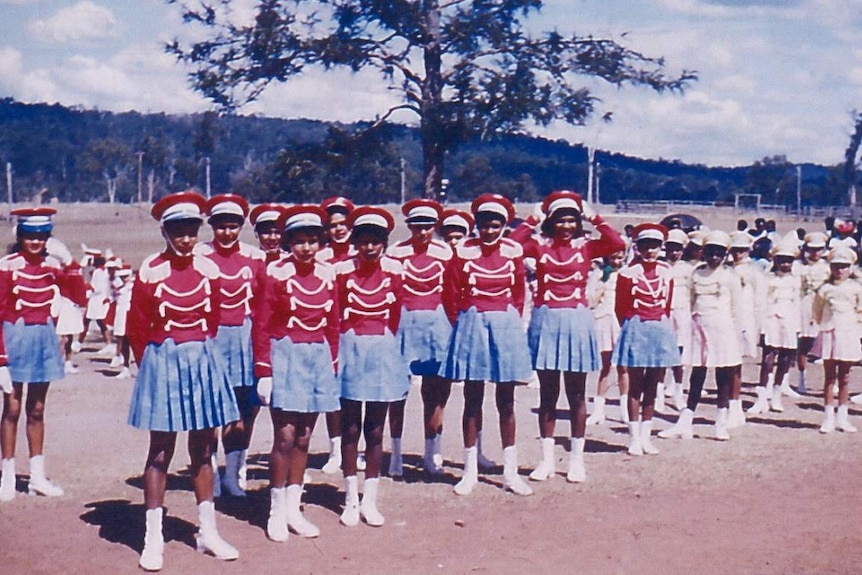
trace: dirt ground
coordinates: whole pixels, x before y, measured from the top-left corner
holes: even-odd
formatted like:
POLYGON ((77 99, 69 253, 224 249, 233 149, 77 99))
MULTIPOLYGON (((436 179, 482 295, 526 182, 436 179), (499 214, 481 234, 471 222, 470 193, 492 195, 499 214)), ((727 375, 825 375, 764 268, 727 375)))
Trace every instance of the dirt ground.
MULTIPOLYGON (((822 367, 809 366, 809 395, 798 401, 785 400, 786 412, 754 418, 727 443, 711 440, 715 396, 701 404, 695 421, 698 437, 690 441, 654 439, 661 455, 632 457, 626 454, 627 430, 619 421, 587 429, 587 482, 575 486, 565 482, 569 424, 561 420, 556 428, 558 475, 544 483, 532 483, 536 495, 524 499, 501 490, 501 467, 486 475, 470 497, 458 497, 451 491, 462 469, 460 422, 461 389, 455 388, 447 411, 443 444, 447 476, 430 484, 421 475, 422 440, 419 389, 411 388, 404 441, 405 475, 403 481, 382 480, 379 504, 386 526, 346 528, 337 523, 343 496, 340 477, 320 473, 327 442, 322 421, 312 441, 311 483, 306 486, 305 513, 323 531, 320 538, 307 541, 293 535, 287 543, 272 543, 264 537, 268 506, 266 459, 272 436, 268 412, 260 414, 251 450, 249 495, 245 500, 223 499, 217 503, 219 532, 242 552, 239 561, 226 564, 193 551, 197 519, 184 446, 178 448, 168 484, 164 573, 475 573, 850 574, 862 570, 862 503, 857 493, 862 464, 859 450, 860 434, 820 435, 822 367)), ((18 444, 18 498, 0 506, 0 573, 136 573, 144 532, 142 473, 148 437, 124 423, 133 381, 116 381, 107 359, 94 354, 101 346, 92 334, 77 359, 82 371, 52 385, 47 404, 47 474, 67 490, 64 498, 27 497, 28 468, 22 420, 18 444)), ((59 222, 57 235, 75 249, 79 241, 112 249, 135 263, 160 240, 151 220, 143 233, 121 216, 109 227, 98 213, 81 211, 100 225, 87 228, 74 219, 59 222)), ((527 474, 539 458, 536 420, 537 390, 523 386, 517 390, 518 446, 522 474, 527 474)), ((485 451, 494 460, 502 460, 491 389, 486 394, 485 451)), ((745 405, 751 404, 756 365, 745 366, 745 405)), ((655 426, 661 430, 676 418, 670 407, 655 426)), ((858 367, 851 374, 853 392, 861 392, 858 367)), ((862 411, 851 408, 851 417, 862 427, 862 411)), ((614 400, 609 400, 612 419, 618 412, 614 400)), ((561 398, 559 416, 565 417, 565 400, 561 398)))

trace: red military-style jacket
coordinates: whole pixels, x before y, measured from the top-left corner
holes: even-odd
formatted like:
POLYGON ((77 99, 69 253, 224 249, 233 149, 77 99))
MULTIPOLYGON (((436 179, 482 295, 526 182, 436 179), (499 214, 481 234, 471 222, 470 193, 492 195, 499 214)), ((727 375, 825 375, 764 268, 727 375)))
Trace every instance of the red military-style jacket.
POLYGON ((262 282, 262 292, 257 299, 252 336, 255 361, 254 371, 256 377, 272 377, 271 354, 271 341, 289 337, 293 343, 329 343, 333 362, 337 360, 339 333, 339 310, 335 282, 335 269, 331 265, 315 261, 306 263, 297 261, 290 255, 268 266, 262 282))
POLYGON ((203 341, 208 337, 215 337, 220 322, 221 304, 221 292, 220 275, 218 268, 212 260, 199 255, 181 257, 167 251, 149 256, 142 264, 132 290, 130 309, 127 318, 127 335, 131 348, 140 363, 147 344, 152 343, 160 345, 170 338, 179 344, 191 341, 203 341))
MULTIPOLYGON (((52 256, 35 255, 19 252, 0 258, 0 318, 4 322, 16 323, 20 318, 28 325, 45 325, 51 317, 55 322, 59 313, 60 296, 64 296, 81 306, 86 306, 86 286, 80 266, 74 261, 64 266, 59 260, 52 256)), ((7 364, 5 344, 0 336, 0 366, 7 364)))
POLYGON ((505 311, 511 304, 522 315, 525 301, 525 271, 523 259, 523 250, 520 244, 508 238, 501 238, 492 244, 486 244, 477 238, 468 238, 457 245, 444 275, 443 298, 444 309, 453 325, 459 312, 465 311, 474 306, 479 312, 492 311, 505 311))
POLYGON ((336 281, 340 313, 340 332, 345 333, 352 330, 358 335, 382 335, 388 329, 392 334, 396 333, 399 324, 402 304, 402 265, 393 258, 384 255, 378 261, 365 261, 357 256, 336 264, 336 281))
POLYGON ((435 239, 428 244, 418 244, 409 239, 394 245, 387 254, 400 262, 403 268, 403 307, 407 310, 436 310, 442 303, 444 269, 453 256, 453 251, 449 245, 439 240, 435 239))
POLYGON ((229 248, 225 248, 213 242, 209 242, 195 246, 195 253, 206 257, 214 262, 219 269, 221 290, 221 308, 220 325, 229 326, 240 326, 253 312, 255 294, 265 268, 265 253, 258 248, 242 242, 237 242, 229 248))
POLYGON ((670 265, 664 261, 646 262, 639 257, 621 269, 618 275, 616 291, 615 312, 620 323, 627 319, 637 316, 643 321, 657 321, 669 316, 671 307, 673 290, 673 279, 670 265))

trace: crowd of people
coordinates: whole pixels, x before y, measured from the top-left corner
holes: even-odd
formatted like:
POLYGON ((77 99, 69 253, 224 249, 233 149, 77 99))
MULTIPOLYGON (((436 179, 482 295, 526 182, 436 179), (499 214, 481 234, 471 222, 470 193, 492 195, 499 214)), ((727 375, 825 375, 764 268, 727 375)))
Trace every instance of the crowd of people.
POLYGON ((574 191, 551 192, 527 219, 517 219, 513 204, 500 194, 481 194, 468 212, 446 209, 434 200, 414 199, 401 206, 410 237, 392 244, 395 219, 389 211, 333 196, 319 205, 250 205, 241 195, 221 194, 208 200, 192 191, 168 195, 152 206, 166 247, 145 259, 136 274, 115 255, 88 248, 81 263, 52 235, 54 208, 15 209, 17 241, 11 254, 0 260, 0 386, 3 390, 1 503, 15 499, 15 445, 20 411, 26 412, 31 494, 62 496, 64 490, 46 477, 44 457, 44 407, 50 383, 78 370, 73 360, 91 323, 96 325, 121 379, 129 378, 132 356, 138 366, 128 416, 129 424, 150 433, 143 480, 147 527, 139 565, 150 572, 163 568, 164 493, 178 433, 187 431, 191 478, 199 515, 198 550, 224 560, 236 559, 240 552, 218 534, 213 499, 220 496, 245 497, 247 454, 259 409, 268 407, 274 431, 269 466, 270 509, 265 533, 272 541, 285 542, 291 532, 311 539, 321 533, 301 512, 309 445, 319 415, 324 413, 330 449, 324 473, 343 472, 345 500, 339 522, 346 526, 385 524, 378 498, 387 423, 391 444, 388 475, 401 476, 405 404, 412 377, 420 380, 425 446, 422 469, 430 480, 444 472, 440 446, 445 411, 454 382, 463 382, 463 473, 453 492, 469 496, 489 462, 482 454, 483 402, 487 383, 493 384, 503 455, 503 488, 517 495, 530 496, 534 490, 517 469, 515 386, 537 379, 539 393, 538 424, 541 457, 528 477, 537 483, 556 475, 555 424, 561 387, 568 401, 571 441, 566 481, 587 481, 584 451, 588 426, 606 421, 606 393, 615 378, 620 392, 620 420, 629 426, 628 455, 659 454, 653 432, 654 413, 675 406, 677 422, 656 434, 661 438, 690 438, 708 372, 712 367, 717 389, 714 438, 725 442, 749 415, 784 411, 783 398, 804 393, 809 358, 822 363, 825 377, 822 433, 857 431, 848 415, 850 367, 862 360, 862 285, 854 277, 857 254, 852 224, 831 221, 831 233, 801 231, 780 237, 763 221, 750 228, 741 220, 736 231, 684 229, 681 222, 642 223, 619 233, 574 191), (761 360, 756 401, 744 411, 741 395, 743 357, 761 360), (585 381, 597 372, 597 391, 589 418, 585 381), (258 246, 239 241, 247 220, 253 226, 258 246), (197 242, 204 221, 212 228, 212 241, 197 242), (219 444, 224 454, 224 473, 219 475, 219 444))

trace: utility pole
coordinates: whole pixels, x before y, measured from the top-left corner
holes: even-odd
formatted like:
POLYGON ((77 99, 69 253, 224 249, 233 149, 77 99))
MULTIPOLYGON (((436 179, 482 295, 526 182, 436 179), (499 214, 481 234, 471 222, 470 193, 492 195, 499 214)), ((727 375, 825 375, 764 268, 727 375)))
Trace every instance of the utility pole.
POLYGON ((601 167, 600 162, 596 162, 595 175, 594 174, 595 180, 595 202, 597 205, 601 203, 600 196, 601 167))
POLYGON ((12 163, 7 161, 6 166, 6 181, 7 187, 8 201, 10 205, 10 210, 13 203, 12 170, 12 163))
POLYGON ((797 184, 796 189, 797 217, 801 216, 801 199, 802 195, 801 190, 801 173, 802 169, 801 166, 797 165, 796 168, 797 184))
POLYGON ((145 153, 141 151, 136 152, 137 160, 137 202, 139 205, 142 201, 142 160, 145 153))
POLYGON ((400 159, 400 178, 401 182, 400 197, 402 206, 406 200, 406 161, 402 156, 400 159))
POLYGON ((205 159, 205 186, 206 198, 209 199, 211 198, 211 159, 208 155, 205 159))
POLYGON ((595 151, 595 147, 587 146, 588 162, 588 175, 587 198, 588 203, 592 204, 595 203, 594 192, 594 173, 595 151))

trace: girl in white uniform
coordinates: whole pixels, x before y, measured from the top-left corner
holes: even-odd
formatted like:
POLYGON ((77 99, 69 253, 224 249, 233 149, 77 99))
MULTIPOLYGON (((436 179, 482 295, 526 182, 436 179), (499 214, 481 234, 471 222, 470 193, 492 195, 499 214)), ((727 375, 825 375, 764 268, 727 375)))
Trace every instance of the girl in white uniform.
POLYGON ((781 399, 780 386, 796 355, 797 341, 800 330, 801 280, 799 276, 792 273, 792 267, 798 251, 795 238, 788 236, 773 248, 773 266, 766 278, 763 296, 765 305, 764 316, 761 325, 761 341, 763 353, 760 375, 760 384, 757 388, 757 400, 748 410, 748 414, 755 415, 770 411, 783 412, 784 408, 781 399), (779 386, 779 390, 773 391, 773 385, 779 386))
POLYGON ((704 262, 696 268, 691 278, 690 294, 692 323, 691 344, 691 355, 692 369, 687 407, 681 412, 677 423, 669 429, 660 433, 660 437, 678 437, 689 438, 693 436, 693 416, 700 399, 708 368, 714 367, 718 393, 718 411, 715 430, 715 439, 726 440, 730 438, 727 428, 730 395, 734 376, 742 361, 738 339, 729 335, 736 331, 736 319, 739 314, 739 282, 731 268, 723 265, 730 243, 730 237, 722 231, 710 231, 704 239, 704 262))
POLYGON ((791 388, 788 381, 782 385, 782 392, 791 397, 797 397, 806 391, 805 378, 805 372, 807 365, 807 356, 815 348, 815 340, 818 334, 818 327, 811 314, 814 295, 818 288, 830 278, 830 265, 822 258, 825 248, 827 239, 824 233, 815 232, 804 235, 803 256, 795 265, 795 269, 802 279, 802 287, 803 291, 800 310, 801 314, 801 331, 798 344, 797 358, 798 382, 798 393, 791 388))
POLYGON ((819 327, 822 344, 822 355, 824 370, 824 418, 820 433, 830 433, 836 429, 846 432, 856 432, 857 428, 848 421, 848 400, 849 375, 852 365, 862 360, 862 350, 859 343, 862 336, 862 325, 859 318, 862 313, 862 284, 850 279, 851 267, 858 261, 853 249, 841 246, 830 251, 828 258, 830 267, 830 277, 815 293, 812 308, 812 318, 819 327), (835 412, 833 383, 838 382, 838 402, 837 417, 835 412))

